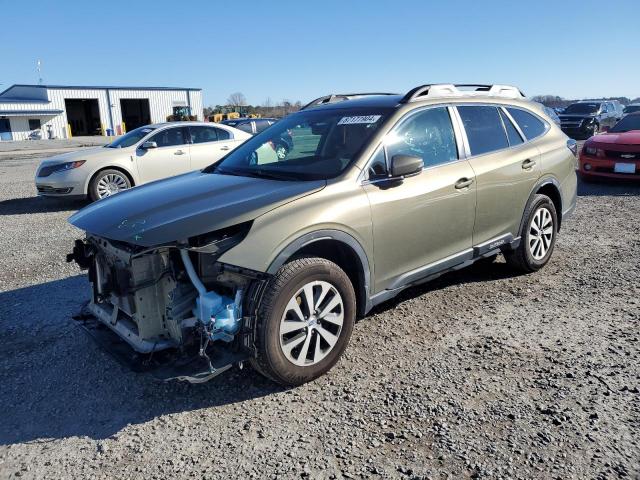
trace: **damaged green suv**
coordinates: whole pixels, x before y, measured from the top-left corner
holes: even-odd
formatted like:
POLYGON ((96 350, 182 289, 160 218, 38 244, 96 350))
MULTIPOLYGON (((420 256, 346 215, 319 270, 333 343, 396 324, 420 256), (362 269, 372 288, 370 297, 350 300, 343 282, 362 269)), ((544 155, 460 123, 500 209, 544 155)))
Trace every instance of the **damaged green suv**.
POLYGON ((79 317, 90 335, 119 356, 162 377, 202 382, 231 367, 247 361, 265 375, 282 384, 296 385, 312 380, 333 367, 347 346, 356 318, 406 288, 503 252, 509 264, 531 273, 549 262, 561 224, 576 204, 576 147, 535 103, 527 101, 517 88, 499 85, 423 85, 405 94, 356 94, 323 96, 252 138, 218 162, 204 169, 134 188, 88 206, 71 217, 69 222, 87 232, 67 258, 87 269, 93 295, 79 317), (284 138, 291 147, 283 158, 275 150, 284 138))

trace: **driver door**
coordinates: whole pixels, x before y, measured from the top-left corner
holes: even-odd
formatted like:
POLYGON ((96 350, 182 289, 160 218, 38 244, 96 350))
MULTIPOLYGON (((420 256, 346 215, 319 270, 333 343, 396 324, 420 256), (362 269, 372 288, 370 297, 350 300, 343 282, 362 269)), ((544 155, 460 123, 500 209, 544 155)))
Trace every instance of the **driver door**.
POLYGON ((370 201, 373 226, 375 261, 375 292, 396 288, 447 266, 462 262, 471 256, 472 238, 475 216, 476 190, 473 171, 467 160, 459 158, 459 148, 448 107, 440 106, 421 110, 406 118, 388 134, 383 144, 372 160, 363 187, 370 201), (425 167, 420 174, 397 181, 388 181, 388 167, 394 155, 409 155, 422 157, 425 167))
POLYGON ((179 126, 164 129, 155 134, 144 143, 155 142, 158 147, 144 149, 140 147, 136 150, 137 165, 140 177, 143 183, 177 175, 191 170, 190 149, 188 142, 188 132, 186 127, 179 126))

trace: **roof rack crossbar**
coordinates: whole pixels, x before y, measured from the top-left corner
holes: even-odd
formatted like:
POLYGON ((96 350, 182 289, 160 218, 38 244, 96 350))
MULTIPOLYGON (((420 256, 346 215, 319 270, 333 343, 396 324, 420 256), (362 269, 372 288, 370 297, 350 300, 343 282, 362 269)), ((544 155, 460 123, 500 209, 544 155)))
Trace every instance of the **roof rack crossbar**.
POLYGON ((314 106, 334 103, 358 97, 367 96, 392 95, 397 95, 393 93, 383 92, 369 92, 367 93, 353 93, 331 94, 320 97, 310 102, 302 107, 301 110, 303 110, 314 106))
POLYGON ((422 97, 455 96, 461 96, 467 93, 474 93, 513 98, 521 98, 525 97, 524 93, 517 88, 509 85, 489 84, 427 84, 416 87, 411 90, 401 99, 400 103, 408 103, 416 100, 422 97), (472 88, 472 92, 465 92, 466 88, 472 88))

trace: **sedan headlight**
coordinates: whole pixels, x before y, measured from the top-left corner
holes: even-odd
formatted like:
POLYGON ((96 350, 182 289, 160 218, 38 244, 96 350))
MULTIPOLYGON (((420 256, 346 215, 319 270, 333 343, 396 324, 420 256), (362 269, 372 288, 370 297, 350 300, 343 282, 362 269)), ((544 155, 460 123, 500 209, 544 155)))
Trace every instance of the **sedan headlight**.
POLYGON ((80 160, 78 161, 69 162, 58 164, 52 165, 48 165, 41 168, 38 173, 38 177, 46 177, 52 174, 57 172, 71 170, 79 167, 83 165, 87 160, 80 160))

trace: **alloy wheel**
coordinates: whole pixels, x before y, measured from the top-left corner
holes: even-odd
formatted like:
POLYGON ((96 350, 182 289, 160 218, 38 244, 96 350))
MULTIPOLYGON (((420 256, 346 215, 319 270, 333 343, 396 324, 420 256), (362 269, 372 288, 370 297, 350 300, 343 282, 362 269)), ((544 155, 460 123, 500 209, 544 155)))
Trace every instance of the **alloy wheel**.
POLYGON ((287 360, 298 366, 308 366, 316 364, 326 357, 333 349, 337 343, 341 333, 344 320, 344 306, 342 297, 336 288, 327 281, 314 281, 306 284, 296 292, 287 304, 281 319, 279 335, 281 349, 287 360))
POLYGON ((552 243, 554 233, 553 218, 551 212, 545 207, 541 207, 536 211, 531 220, 527 237, 529 251, 532 257, 538 261, 542 260, 546 255, 552 243))
POLYGON ((128 189, 128 184, 126 180, 123 175, 112 173, 108 173, 110 174, 105 175, 98 181, 97 186, 97 191, 99 198, 103 198, 107 197, 124 190, 128 189))

